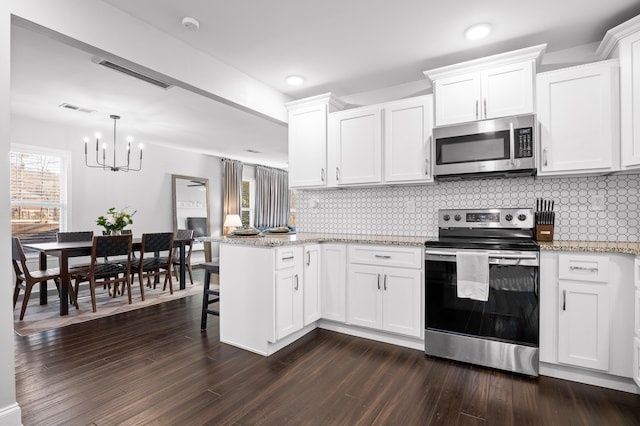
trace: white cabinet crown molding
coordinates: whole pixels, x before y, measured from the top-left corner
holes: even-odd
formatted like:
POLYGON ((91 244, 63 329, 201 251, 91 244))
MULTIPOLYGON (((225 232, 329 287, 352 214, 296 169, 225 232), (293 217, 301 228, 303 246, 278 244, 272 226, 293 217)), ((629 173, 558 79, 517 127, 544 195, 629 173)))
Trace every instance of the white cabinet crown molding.
POLYGON ((335 95, 329 92, 322 94, 297 100, 285 103, 285 106, 289 112, 290 111, 312 105, 323 104, 329 105, 329 111, 341 110, 344 109, 347 104, 335 95))
POLYGON ((498 54, 438 68, 422 72, 432 83, 436 80, 464 73, 475 72, 483 70, 492 67, 531 60, 535 61, 538 66, 547 45, 546 43, 513 51, 498 54))
POLYGON ((611 57, 617 46, 619 41, 625 37, 630 35, 640 30, 640 15, 639 15, 631 19, 620 24, 612 29, 608 30, 596 51, 596 55, 604 59, 611 57))

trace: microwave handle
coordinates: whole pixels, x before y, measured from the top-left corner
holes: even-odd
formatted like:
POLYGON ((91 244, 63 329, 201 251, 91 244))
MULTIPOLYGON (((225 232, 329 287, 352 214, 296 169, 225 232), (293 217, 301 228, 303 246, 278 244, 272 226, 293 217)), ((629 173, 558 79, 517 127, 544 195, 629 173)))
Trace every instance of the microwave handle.
POLYGON ((514 127, 513 122, 510 122, 509 125, 510 150, 510 162, 511 166, 515 166, 515 150, 514 131, 514 127))

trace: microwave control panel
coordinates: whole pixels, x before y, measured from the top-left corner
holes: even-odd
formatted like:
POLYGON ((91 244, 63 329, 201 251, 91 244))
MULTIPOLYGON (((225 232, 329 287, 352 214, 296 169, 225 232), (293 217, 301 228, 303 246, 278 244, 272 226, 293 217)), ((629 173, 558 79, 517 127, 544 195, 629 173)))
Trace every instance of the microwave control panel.
POLYGON ((527 127, 523 128, 514 129, 515 147, 515 158, 524 158, 533 157, 533 127, 527 127))

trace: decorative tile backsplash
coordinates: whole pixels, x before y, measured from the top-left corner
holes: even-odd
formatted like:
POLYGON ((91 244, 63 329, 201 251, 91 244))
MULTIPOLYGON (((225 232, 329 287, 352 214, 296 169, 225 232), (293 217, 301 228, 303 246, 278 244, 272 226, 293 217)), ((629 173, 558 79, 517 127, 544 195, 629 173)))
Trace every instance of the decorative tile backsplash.
POLYGON ((297 191, 297 229, 302 232, 314 232, 418 236, 437 237, 437 210, 445 208, 509 208, 534 208, 537 196, 555 200, 556 223, 554 240, 640 242, 640 202, 639 198, 640 174, 608 176, 557 178, 534 178, 528 177, 504 179, 477 180, 458 182, 445 182, 429 185, 297 191), (595 194, 605 195, 605 210, 593 210, 591 197, 595 194))

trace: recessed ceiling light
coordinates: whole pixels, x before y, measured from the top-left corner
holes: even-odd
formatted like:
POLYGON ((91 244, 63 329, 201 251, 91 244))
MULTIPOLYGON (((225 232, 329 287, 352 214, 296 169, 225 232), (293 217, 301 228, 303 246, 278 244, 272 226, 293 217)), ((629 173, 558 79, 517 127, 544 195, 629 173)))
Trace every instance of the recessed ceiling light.
POLYGON ((464 33, 466 38, 470 40, 475 40, 483 38, 487 36, 491 31, 491 25, 484 23, 482 24, 477 24, 470 27, 464 33))
POLYGON ((287 83, 292 86, 298 86, 303 84, 305 80, 302 76, 296 75, 291 75, 286 78, 287 83))

